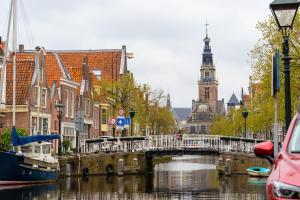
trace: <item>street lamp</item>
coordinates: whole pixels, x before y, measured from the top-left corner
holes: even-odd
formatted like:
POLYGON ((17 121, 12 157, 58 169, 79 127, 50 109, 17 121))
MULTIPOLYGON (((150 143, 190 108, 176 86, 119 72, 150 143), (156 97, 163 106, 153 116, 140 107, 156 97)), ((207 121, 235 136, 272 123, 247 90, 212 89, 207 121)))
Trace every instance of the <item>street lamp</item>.
POLYGON ((131 134, 130 132, 131 136, 133 136, 133 119, 135 116, 135 110, 131 109, 129 112, 131 120, 131 126, 130 124, 131 128, 130 126, 131 130, 131 134))
POLYGON ((270 8, 278 26, 282 33, 284 42, 283 43, 283 50, 284 58, 283 56, 284 66, 284 74, 285 74, 284 78, 285 82, 284 81, 285 87, 285 110, 286 126, 286 130, 288 129, 291 119, 291 105, 290 82, 290 62, 291 58, 289 56, 289 35, 292 29, 294 21, 300 2, 297 0, 275 0, 270 4, 270 8))
MULTIPOLYGON (((61 135, 61 119, 63 115, 63 110, 64 106, 62 102, 61 101, 60 99, 57 104, 55 106, 57 110, 58 124, 58 132, 60 136, 60 138, 62 138, 61 135)), ((59 140, 58 151, 58 156, 61 156, 62 154, 62 148, 61 139, 59 140)))
POLYGON ((248 112, 246 108, 244 108, 242 114, 242 115, 244 119, 244 138, 246 138, 247 128, 247 122, 246 121, 248 116, 248 112))

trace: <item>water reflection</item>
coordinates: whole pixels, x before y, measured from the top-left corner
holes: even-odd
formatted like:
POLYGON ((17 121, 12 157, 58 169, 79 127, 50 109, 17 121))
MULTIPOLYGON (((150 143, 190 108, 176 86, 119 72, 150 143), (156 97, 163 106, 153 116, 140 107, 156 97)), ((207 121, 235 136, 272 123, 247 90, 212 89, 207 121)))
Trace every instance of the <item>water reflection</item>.
POLYGON ((26 187, 9 189, 0 188, 0 199, 37 199, 61 199, 65 200, 82 199, 89 199, 117 200, 121 199, 144 200, 169 199, 209 199, 240 200, 244 199, 255 200, 264 200, 265 179, 254 179, 247 176, 237 176, 218 178, 216 168, 217 157, 201 156, 202 157, 188 156, 174 158, 171 162, 157 165, 153 174, 148 176, 126 176, 122 177, 114 176, 107 177, 103 176, 95 176, 87 178, 72 178, 62 179, 54 184, 30 186, 26 187))

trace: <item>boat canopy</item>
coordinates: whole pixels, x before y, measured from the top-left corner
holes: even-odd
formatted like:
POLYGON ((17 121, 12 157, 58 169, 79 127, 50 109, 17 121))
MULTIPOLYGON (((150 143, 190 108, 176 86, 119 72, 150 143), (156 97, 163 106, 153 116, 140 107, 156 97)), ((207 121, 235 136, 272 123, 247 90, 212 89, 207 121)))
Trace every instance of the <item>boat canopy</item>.
POLYGON ((47 141, 55 139, 60 139, 60 135, 57 134, 53 135, 42 135, 24 136, 18 136, 17 131, 15 127, 13 127, 12 130, 12 144, 13 146, 17 146, 24 145, 29 143, 36 142, 47 141))

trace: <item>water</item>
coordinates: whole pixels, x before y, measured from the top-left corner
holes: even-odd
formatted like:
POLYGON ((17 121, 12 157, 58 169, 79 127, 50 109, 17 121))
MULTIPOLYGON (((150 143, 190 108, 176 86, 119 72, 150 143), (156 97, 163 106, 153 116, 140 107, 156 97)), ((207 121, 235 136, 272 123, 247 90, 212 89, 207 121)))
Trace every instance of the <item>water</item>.
POLYGON ((61 179, 58 183, 38 185, 25 187, 0 188, 0 199, 44 200, 45 199, 52 200, 56 199, 69 200, 92 200, 96 199, 107 200, 121 200, 125 199, 138 200, 157 200, 196 199, 211 200, 215 199, 234 200, 261 200, 265 199, 264 195, 265 191, 265 179, 257 179, 239 175, 230 177, 218 178, 215 164, 218 158, 209 156, 183 156, 181 157, 174 157, 171 162, 156 165, 153 175, 149 176, 135 176, 133 175, 121 177, 115 176, 111 177, 101 176, 95 176, 87 178, 73 178, 61 179))

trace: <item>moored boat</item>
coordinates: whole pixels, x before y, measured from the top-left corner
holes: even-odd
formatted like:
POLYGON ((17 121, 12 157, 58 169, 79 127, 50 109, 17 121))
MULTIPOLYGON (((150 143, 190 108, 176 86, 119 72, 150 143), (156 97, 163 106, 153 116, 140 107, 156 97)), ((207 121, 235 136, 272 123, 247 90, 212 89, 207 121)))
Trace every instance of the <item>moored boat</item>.
POLYGON ((252 176, 261 177, 265 177, 269 176, 270 169, 261 167, 251 167, 246 169, 249 175, 252 176))
POLYGON ((51 153, 51 149, 52 143, 46 141, 52 139, 59 139, 59 135, 39 135, 23 137, 16 136, 17 133, 15 128, 13 128, 12 133, 13 142, 13 146, 20 146, 18 152, 10 151, 4 152, 0 152, 0 185, 7 185, 28 184, 39 183, 43 182, 56 181, 58 177, 59 173, 59 165, 58 161, 51 153))
MULTIPOLYGON (((6 67, 8 58, 11 59, 12 65, 12 129, 11 133, 12 139, 12 146, 14 146, 15 151, 0 151, 0 185, 31 184, 58 180, 59 166, 58 160, 51 154, 52 143, 48 142, 49 140, 56 139, 60 139, 60 135, 42 135, 22 136, 18 136, 16 129, 16 75, 17 59, 16 55, 17 35, 17 0, 11 0, 9 20, 7 32, 7 44, 5 48, 5 53, 3 59, 3 65, 1 70, 1 86, 5 85, 6 79, 6 67), (12 52, 9 54, 8 48, 10 28, 12 22, 12 31, 13 35, 12 46, 12 52)), ((0 87, 0 107, 5 106, 5 95, 6 90, 0 87)), ((36 74, 39 74, 36 67, 35 69, 36 74)), ((38 114, 39 110, 37 110, 38 114)))

